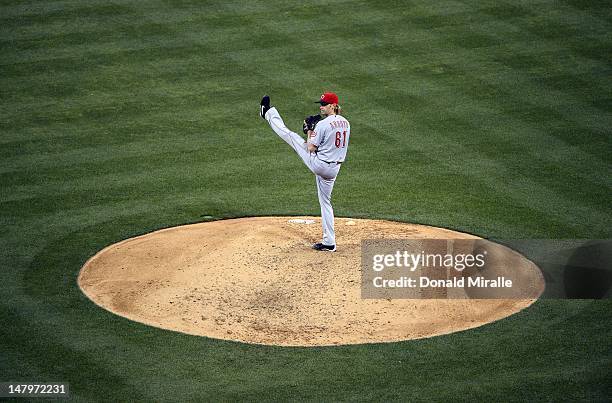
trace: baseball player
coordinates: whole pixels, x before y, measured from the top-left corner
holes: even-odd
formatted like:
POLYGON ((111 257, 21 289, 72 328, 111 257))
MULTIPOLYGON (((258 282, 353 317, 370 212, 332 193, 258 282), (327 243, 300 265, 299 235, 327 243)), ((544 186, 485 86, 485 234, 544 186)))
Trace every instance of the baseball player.
POLYGON ((324 118, 319 115, 308 116, 305 120, 303 126, 303 131, 307 136, 307 141, 297 134, 286 127, 276 108, 270 105, 270 99, 267 95, 262 98, 260 105, 260 116, 267 121, 276 134, 291 146, 306 165, 315 175, 322 220, 323 238, 321 243, 315 243, 312 248, 319 251, 336 251, 336 243, 334 227, 334 215, 331 203, 331 196, 334 184, 340 168, 346 157, 350 135, 350 125, 346 118, 341 117, 338 97, 335 93, 325 92, 316 103, 320 103, 320 112, 324 118))

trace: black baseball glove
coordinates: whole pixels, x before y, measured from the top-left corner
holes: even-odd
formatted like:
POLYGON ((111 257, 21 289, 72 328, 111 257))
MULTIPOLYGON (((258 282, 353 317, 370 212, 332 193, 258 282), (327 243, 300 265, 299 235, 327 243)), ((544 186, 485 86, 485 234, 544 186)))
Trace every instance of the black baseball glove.
POLYGON ((303 130, 304 134, 308 134, 309 129, 310 130, 314 130, 315 127, 318 122, 322 119, 322 115, 311 115, 306 118, 303 123, 303 130))

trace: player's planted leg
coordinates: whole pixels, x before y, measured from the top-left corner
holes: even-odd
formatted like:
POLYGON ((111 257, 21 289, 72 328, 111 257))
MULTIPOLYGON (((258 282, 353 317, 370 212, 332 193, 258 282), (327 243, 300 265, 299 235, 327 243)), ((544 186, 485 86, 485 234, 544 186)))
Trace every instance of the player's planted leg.
POLYGON ((323 237, 322 245, 332 247, 335 251, 336 239, 335 241, 334 218, 334 214, 331 202, 331 196, 335 179, 325 179, 317 175, 316 178, 319 202, 320 202, 322 223, 323 237))

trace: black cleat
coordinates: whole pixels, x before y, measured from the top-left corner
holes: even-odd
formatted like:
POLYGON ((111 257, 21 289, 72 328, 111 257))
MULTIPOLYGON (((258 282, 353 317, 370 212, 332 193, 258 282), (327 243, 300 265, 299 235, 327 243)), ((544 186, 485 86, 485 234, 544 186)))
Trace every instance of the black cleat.
POLYGON ((270 108, 270 97, 267 95, 265 95, 262 99, 260 105, 260 115, 262 119, 265 119, 265 115, 266 113, 270 108))
POLYGON ((327 245, 320 243, 316 243, 312 245, 313 250, 322 251, 335 252, 336 250, 336 245, 327 245))

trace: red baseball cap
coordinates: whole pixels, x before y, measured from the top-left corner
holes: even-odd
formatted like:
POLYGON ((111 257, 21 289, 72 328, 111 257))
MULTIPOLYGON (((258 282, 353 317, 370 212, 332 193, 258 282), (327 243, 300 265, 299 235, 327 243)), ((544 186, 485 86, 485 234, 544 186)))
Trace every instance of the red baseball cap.
POLYGON ((338 101, 338 97, 335 93, 331 92, 327 92, 323 94, 322 94, 319 101, 315 101, 315 103, 320 103, 321 105, 334 104, 338 104, 339 100, 338 101))

